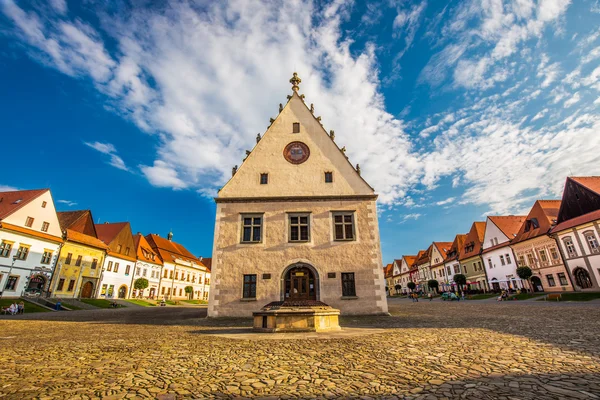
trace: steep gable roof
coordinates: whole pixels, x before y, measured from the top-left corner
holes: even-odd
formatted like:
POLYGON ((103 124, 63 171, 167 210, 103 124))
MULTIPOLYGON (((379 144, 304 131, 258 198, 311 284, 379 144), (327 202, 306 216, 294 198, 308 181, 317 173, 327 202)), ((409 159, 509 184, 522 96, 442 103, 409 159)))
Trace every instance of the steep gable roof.
POLYGON ((404 254, 403 259, 409 268, 409 271, 416 261, 417 257, 416 255, 405 255, 404 254))
POLYGON ((441 258, 436 265, 442 264, 445 260, 447 254, 451 247, 453 243, 454 242, 433 242, 433 244, 438 252, 440 254, 441 258))
POLYGON ((288 97, 288 101, 248 155, 230 179, 219 191, 217 201, 239 198, 309 197, 344 196, 365 196, 376 197, 373 189, 362 177, 330 135, 326 132, 319 118, 305 104, 303 96, 297 94, 298 86, 294 84, 292 95, 288 97), (308 148, 308 156, 303 163, 289 163, 284 156, 284 149, 293 142, 300 142, 308 148), (329 183, 324 182, 324 172, 333 172, 333 181, 329 183), (260 176, 263 172, 269 174, 267 184, 260 184, 260 176), (300 123, 300 131, 294 134, 291 126, 295 123, 300 123), (288 185, 291 180, 295 185, 288 185))
POLYGON ((537 200, 534 204, 516 236, 511 243, 517 243, 543 235, 548 233, 555 224, 558 215, 561 202, 560 200, 537 200))
POLYGON ((125 227, 129 222, 120 222, 118 223, 111 223, 95 224, 95 228, 97 233, 98 238, 107 244, 110 244, 116 237, 125 227))
POLYGON ((461 253, 464 249, 464 245, 467 235, 465 234, 457 234, 450 248, 446 254, 445 262, 451 261, 453 260, 457 260, 461 253))
POLYGON ((36 190, 28 190, 12 191, 0 192, 0 220, 5 218, 33 200, 49 190, 50 189, 38 189, 36 190))
POLYGON ((387 264, 384 268, 384 277, 387 278, 391 278, 393 275, 393 264, 387 264))
POLYGON ((481 247, 484 239, 486 222, 474 222, 472 225, 470 230, 465 239, 464 245, 460 255, 459 256, 459 260, 463 260, 480 254, 481 247))
POLYGON ((570 179, 587 188, 592 191, 598 195, 600 195, 600 176, 586 176, 584 177, 569 177, 566 179, 570 179))
POLYGON ((566 221, 592 212, 600 209, 600 177, 593 177, 569 177, 566 179, 557 220, 558 225, 566 221))
POLYGON ((490 216, 488 217, 509 240, 512 240, 518 232, 521 226, 525 220, 527 216, 490 216))
POLYGON ((211 271, 212 263, 212 258, 201 257, 200 260, 201 263, 207 268, 209 272, 211 271))
POLYGON ((421 259, 427 252, 427 250, 419 250, 419 251, 414 261, 411 265, 411 270, 417 269, 417 268, 419 264, 419 259, 421 259))
POLYGON ((139 260, 151 263, 162 265, 163 263, 159 255, 152 248, 146 239, 142 234, 138 232, 134 237, 134 242, 136 251, 136 255, 139 260))
POLYGON ((432 249, 433 244, 432 244, 422 253, 418 259, 417 258, 416 265, 418 266, 422 265, 426 263, 430 263, 431 259, 431 255, 432 249))
POLYGON ((199 260, 181 244, 172 241, 161 237, 156 234, 150 234, 145 236, 146 239, 151 247, 159 254, 163 261, 170 262, 174 262, 177 258, 197 264, 199 264, 199 260))

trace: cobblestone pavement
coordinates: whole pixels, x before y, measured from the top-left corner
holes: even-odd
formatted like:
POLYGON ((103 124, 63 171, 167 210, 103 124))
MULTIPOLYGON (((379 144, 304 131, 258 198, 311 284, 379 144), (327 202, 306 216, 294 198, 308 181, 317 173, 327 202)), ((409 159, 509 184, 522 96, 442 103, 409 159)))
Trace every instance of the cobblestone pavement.
POLYGON ((412 303, 395 299, 390 301, 391 317, 343 317, 341 326, 365 329, 378 328, 369 334, 332 338, 320 334, 317 338, 292 338, 266 340, 248 335, 249 319, 204 320, 205 309, 181 307, 81 311, 0 318, 0 399, 53 398, 148 398, 171 399, 217 397, 327 398, 486 399, 600 399, 600 306, 593 304, 580 304, 443 302, 439 301, 412 303))

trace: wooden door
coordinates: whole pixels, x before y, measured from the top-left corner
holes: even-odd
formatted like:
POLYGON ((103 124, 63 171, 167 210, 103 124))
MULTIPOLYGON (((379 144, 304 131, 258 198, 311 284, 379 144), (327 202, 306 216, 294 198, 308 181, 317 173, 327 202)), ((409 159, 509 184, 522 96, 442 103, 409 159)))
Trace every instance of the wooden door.
POLYGON ((296 300, 308 300, 309 298, 308 284, 309 278, 308 274, 304 271, 297 271, 292 273, 291 282, 291 299, 296 300))
POLYGON ((92 283, 88 281, 83 286, 81 293, 81 297, 84 298, 91 298, 92 296, 93 289, 93 285, 92 283))

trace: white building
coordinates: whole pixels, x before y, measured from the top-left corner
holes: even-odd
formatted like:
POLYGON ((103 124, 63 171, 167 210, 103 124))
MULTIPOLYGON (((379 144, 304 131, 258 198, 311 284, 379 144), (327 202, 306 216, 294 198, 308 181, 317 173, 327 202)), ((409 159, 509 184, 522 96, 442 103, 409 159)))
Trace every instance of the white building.
POLYGON ((162 273, 163 263, 160 257, 152 248, 142 234, 138 232, 134 237, 137 261, 136 262, 131 283, 130 298, 143 297, 154 299, 158 297, 162 273), (144 278, 148 280, 148 288, 143 290, 136 290, 134 287, 135 281, 140 278, 144 278))
POLYGON ((136 264, 135 249, 135 245, 131 231, 129 222, 122 222, 118 223, 112 223, 96 224, 95 227, 97 232, 98 238, 104 242, 109 248, 104 263, 98 292, 95 297, 106 299, 117 298, 124 299, 128 297, 132 282, 133 268, 136 264))
POLYGON ((172 241, 172 233, 168 233, 167 240, 155 234, 147 235, 145 238, 154 251, 159 255, 163 263, 162 277, 160 283, 160 289, 159 298, 172 299, 178 300, 183 299, 195 299, 208 301, 210 284, 210 269, 205 265, 182 245, 172 241), (186 292, 186 287, 191 287, 191 293, 186 292))
POLYGON ((62 235, 53 200, 49 189, 0 192, 0 291, 4 297, 19 297, 26 289, 44 292, 48 290, 49 282, 62 241, 62 235))
POLYGON ((452 242, 433 242, 432 248, 431 259, 431 274, 433 279, 438 281, 438 292, 442 292, 450 290, 449 282, 444 262, 446 258, 448 252, 452 246, 452 242))
POLYGON ((457 290, 456 286, 454 282, 454 276, 458 274, 464 274, 461 269, 459 259, 460 255, 464 248, 464 244, 466 239, 467 234, 457 234, 449 249, 446 254, 444 261, 444 265, 446 276, 447 282, 444 288, 448 291, 455 291, 457 290))
POLYGON ((600 291, 600 177, 568 177, 566 183, 557 220, 557 226, 553 228, 551 232, 557 243, 570 279, 576 291, 600 291))
POLYGON ((515 237, 527 216, 487 216, 486 227, 484 236, 482 256, 488 280, 488 287, 492 290, 502 290, 528 288, 527 283, 522 281, 516 274, 517 262, 509 242, 515 237))

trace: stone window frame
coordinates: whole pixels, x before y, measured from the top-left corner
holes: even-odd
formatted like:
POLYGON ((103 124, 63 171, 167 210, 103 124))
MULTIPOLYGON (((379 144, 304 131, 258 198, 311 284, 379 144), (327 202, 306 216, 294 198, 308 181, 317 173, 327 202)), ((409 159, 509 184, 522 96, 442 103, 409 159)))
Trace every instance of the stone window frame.
POLYGON ((70 279, 69 282, 66 292, 70 292, 74 291, 75 285, 75 279, 70 279))
POLYGON ((269 174, 267 173, 260 173, 259 183, 262 185, 264 185, 268 184, 269 178, 269 174))
POLYGON ((550 253, 552 260, 559 260, 560 258, 559 252, 555 246, 552 246, 548 249, 550 249, 550 253))
POLYGON ((44 221, 42 224, 41 231, 43 232, 47 232, 49 228, 49 222, 44 221))
POLYGON ((557 287, 556 282, 553 274, 547 274, 545 277, 548 283, 549 287, 557 287))
POLYGON ((568 286, 568 281, 567 281, 565 273, 561 273, 563 272, 557 274, 561 286, 568 286))
POLYGON ((566 236, 561 239, 565 248, 568 257, 571 258, 577 257, 577 251, 572 238, 571 236, 566 236))
POLYGON ((590 229, 583 232, 582 233, 583 237, 584 237, 589 250, 591 254, 598 253, 600 253, 600 245, 596 236, 593 230, 590 229), (593 242, 595 242, 595 247, 591 247, 593 242))
POLYGON ((331 171, 325 171, 324 174, 324 182, 327 183, 333 183, 333 172, 331 171))
POLYGON ((356 217, 355 219, 356 210, 342 210, 340 211, 331 211, 332 230, 333 236, 334 241, 344 242, 357 241, 356 217), (341 227, 342 225, 343 238, 336 238, 336 225, 340 225, 340 223, 336 223, 336 216, 342 216, 342 220, 341 227), (352 238, 347 238, 345 228, 348 223, 344 221, 346 216, 350 216, 352 220, 351 219, 352 233, 352 238))
POLYGON ((264 213, 253 213, 240 213, 240 244, 258 244, 263 242, 265 221, 264 220, 264 213), (254 228, 259 225, 260 228, 260 236, 259 240, 254 240, 244 241, 244 229, 247 225, 244 225, 244 218, 251 218, 251 223, 249 226, 251 229, 250 234, 250 238, 253 239, 254 237, 254 228), (255 226, 254 223, 255 218, 260 218, 260 224, 255 226))
POLYGON ((293 122, 292 133, 300 133, 300 123, 298 122, 293 122))
POLYGON ((16 254, 15 256, 18 260, 23 261, 27 260, 30 251, 31 245, 24 244, 20 244, 16 254))
POLYGON ((3 258, 9 257, 12 251, 14 243, 14 241, 3 240, 0 244, 0 257, 5 257, 3 258))
POLYGON ((25 223, 25 227, 31 228, 33 224, 35 219, 33 217, 27 216, 25 223))
POLYGON ((43 264, 50 264, 52 257, 53 251, 48 249, 44 249, 40 263, 43 264))
POLYGON ((247 300, 256 300, 257 284, 257 274, 243 274, 242 285, 242 299, 247 300))
POLYGON ((19 281, 21 277, 19 276, 21 275, 9 274, 7 278, 3 289, 4 291, 15 292, 18 287, 19 281), (14 280, 14 284, 13 284, 11 289, 7 288, 9 287, 9 283, 11 280, 11 278, 15 278, 14 280))
POLYGON ((502 266, 506 265, 506 261, 505 260, 504 255, 499 255, 499 258, 502 266))
POLYGON ((354 272, 342 272, 341 275, 342 294, 342 298, 356 298, 356 278, 354 272))
POLYGON ((544 264, 548 263, 549 259, 545 248, 541 248, 543 249, 538 249, 538 253, 540 260, 541 263, 544 264))
POLYGON ((288 243, 307 243, 311 242, 312 237, 311 232, 312 225, 311 216, 311 212, 287 212, 288 234, 288 243), (292 227, 297 225, 298 229, 298 239, 293 241, 292 236, 292 227), (307 226, 307 239, 301 239, 301 232, 300 228, 303 226, 307 226), (300 217, 307 217, 307 223, 305 224, 300 223, 300 217), (297 217, 299 222, 293 224, 291 219, 297 217))

